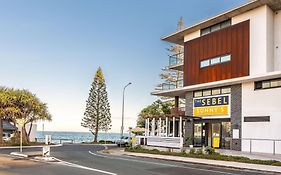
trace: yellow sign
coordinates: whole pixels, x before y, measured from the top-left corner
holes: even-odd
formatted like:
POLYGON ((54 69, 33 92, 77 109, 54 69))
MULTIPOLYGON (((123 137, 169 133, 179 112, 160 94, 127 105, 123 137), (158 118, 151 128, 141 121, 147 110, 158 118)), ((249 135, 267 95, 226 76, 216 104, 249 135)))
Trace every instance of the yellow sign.
POLYGON ((220 146, 220 138, 218 137, 214 137, 213 140, 213 148, 219 148, 220 146))
POLYGON ((229 113, 229 111, 228 106, 208 106, 206 107, 198 107, 194 108, 193 113, 194 116, 204 116, 221 115, 228 115, 229 113))
POLYGON ((198 116, 196 117, 205 116, 216 116, 229 115, 229 108, 230 96, 228 95, 217 95, 219 96, 214 96, 195 98, 193 100, 193 116, 198 116))
POLYGON ((16 119, 17 124, 21 127, 23 127, 24 123, 25 123, 25 119, 23 118, 19 118, 21 119, 16 119))

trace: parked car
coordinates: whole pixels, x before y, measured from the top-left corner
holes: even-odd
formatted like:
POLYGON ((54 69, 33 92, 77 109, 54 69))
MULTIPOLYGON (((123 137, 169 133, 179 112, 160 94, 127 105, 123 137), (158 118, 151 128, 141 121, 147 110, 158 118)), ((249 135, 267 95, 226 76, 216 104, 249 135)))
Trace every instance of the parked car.
POLYGON ((11 134, 7 133, 3 133, 3 140, 5 141, 9 141, 11 138, 11 134))
POLYGON ((114 142, 118 145, 116 146, 128 146, 131 140, 131 138, 127 136, 124 136, 119 139, 115 141, 117 142, 114 142))

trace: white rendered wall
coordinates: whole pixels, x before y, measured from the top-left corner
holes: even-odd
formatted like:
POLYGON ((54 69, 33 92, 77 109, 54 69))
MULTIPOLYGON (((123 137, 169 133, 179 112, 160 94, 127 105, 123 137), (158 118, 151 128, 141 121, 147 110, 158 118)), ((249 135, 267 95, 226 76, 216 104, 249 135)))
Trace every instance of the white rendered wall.
POLYGON ((274 60, 275 68, 274 66, 275 71, 280 71, 281 69, 281 10, 274 13, 274 60))
MULTIPOLYGON (((36 137, 37 131, 37 124, 33 123, 31 130, 31 132, 29 138, 31 142, 34 142, 36 137)), ((30 128, 30 124, 27 124, 26 127, 26 132, 28 133, 30 128)))
POLYGON ((269 7, 265 5, 245 13, 239 15, 232 18, 232 25, 248 20, 250 20, 250 75, 254 75, 266 73, 274 70, 273 45, 273 27, 274 29, 273 20, 273 11, 269 7))
POLYGON ((196 38, 200 37, 200 30, 198 30, 196 31, 184 36, 184 42, 186 42, 196 38))
MULTIPOLYGON (((242 138, 265 139, 281 139, 281 105, 280 101, 281 97, 281 88, 275 88, 263 90, 258 90, 254 91, 254 82, 250 83, 246 83, 242 84, 242 138), (270 122, 244 122, 244 116, 270 116, 270 122)), ((252 141, 252 152, 260 152, 273 153, 273 141, 252 141)), ((246 140, 242 140, 242 151, 250 151, 250 142, 246 140)), ((281 154, 281 142, 276 142, 276 153, 281 154)))

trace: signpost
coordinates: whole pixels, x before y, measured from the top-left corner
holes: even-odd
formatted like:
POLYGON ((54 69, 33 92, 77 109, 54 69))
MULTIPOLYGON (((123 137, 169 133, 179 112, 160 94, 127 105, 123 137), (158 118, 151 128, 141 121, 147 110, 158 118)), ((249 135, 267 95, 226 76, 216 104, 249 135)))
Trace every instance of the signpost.
POLYGON ((202 97, 193 99, 193 115, 197 117, 206 116, 225 116, 229 115, 230 107, 230 96, 228 95, 220 95, 218 96, 202 97))
POLYGON ((22 138, 23 128, 25 121, 25 119, 23 118, 18 118, 20 119, 16 119, 16 121, 18 125, 21 129, 20 130, 21 134, 20 135, 20 152, 22 152, 22 138))
POLYGON ((50 146, 43 146, 43 157, 50 157, 50 146))

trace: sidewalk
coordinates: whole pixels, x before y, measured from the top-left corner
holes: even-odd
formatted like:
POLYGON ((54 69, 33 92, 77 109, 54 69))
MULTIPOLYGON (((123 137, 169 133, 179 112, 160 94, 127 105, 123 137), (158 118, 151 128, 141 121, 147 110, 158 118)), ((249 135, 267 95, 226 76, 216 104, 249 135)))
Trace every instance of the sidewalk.
POLYGON ((235 162, 225 161, 215 160, 201 159, 195 158, 181 157, 175 156, 161 155, 142 153, 126 152, 122 149, 113 149, 108 151, 110 154, 119 156, 124 155, 139 157, 157 159, 163 160, 174 161, 189 163, 201 164, 218 166, 231 168, 244 169, 254 170, 278 173, 281 173, 281 166, 271 166, 267 165, 251 164, 235 162))
POLYGON ((218 152, 224 155, 240 156, 247 157, 251 159, 268 160, 273 160, 280 161, 281 163, 281 154, 275 154, 275 155, 268 153, 259 153, 253 152, 255 153, 246 152, 231 150, 217 149, 219 150, 215 150, 218 152))
POLYGON ((32 166, 40 164, 39 162, 32 161, 23 159, 19 159, 9 156, 0 154, 0 169, 6 169, 20 167, 25 167, 32 166))
MULTIPOLYGON (((251 159, 268 160, 273 160, 280 161, 281 163, 281 154, 275 154, 275 155, 268 153, 262 153, 252 152, 254 153, 238 151, 233 150, 221 149, 216 149, 216 152, 221 153, 219 154, 226 155, 239 156, 246 157, 251 159)), ((167 148, 162 148, 150 146, 144 146, 144 148, 149 149, 159 149, 161 151, 167 151, 167 148)), ((173 149, 174 152, 179 152, 182 150, 178 149, 173 149)), ((185 148, 187 153, 190 149, 189 148, 185 148)))

